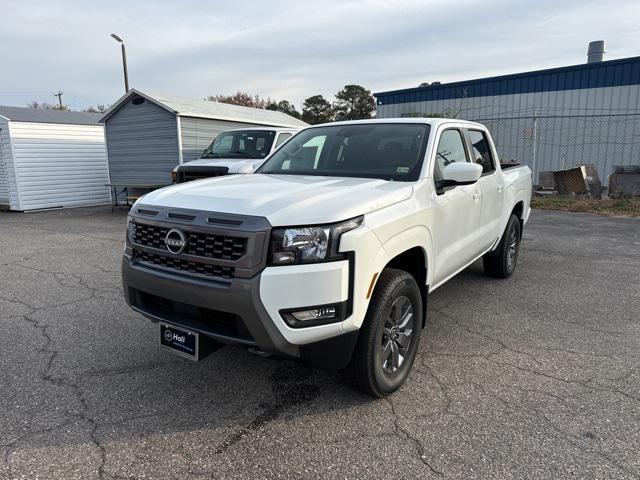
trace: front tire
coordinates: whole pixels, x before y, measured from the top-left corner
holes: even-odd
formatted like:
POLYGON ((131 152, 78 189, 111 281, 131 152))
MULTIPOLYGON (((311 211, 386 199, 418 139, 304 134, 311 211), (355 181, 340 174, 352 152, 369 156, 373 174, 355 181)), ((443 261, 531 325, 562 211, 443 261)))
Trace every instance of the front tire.
POLYGON ((366 316, 360 331, 352 360, 346 371, 350 383, 357 389, 369 395, 380 398, 388 396, 402 386, 409 375, 417 353, 422 327, 422 301, 419 288, 413 276, 402 270, 388 268, 383 271, 377 284, 366 316))
POLYGON ((513 213, 510 217, 501 240, 498 246, 495 250, 484 255, 483 262, 485 273, 490 276, 498 278, 507 278, 511 276, 515 270, 518 256, 521 237, 521 227, 520 220, 513 213))

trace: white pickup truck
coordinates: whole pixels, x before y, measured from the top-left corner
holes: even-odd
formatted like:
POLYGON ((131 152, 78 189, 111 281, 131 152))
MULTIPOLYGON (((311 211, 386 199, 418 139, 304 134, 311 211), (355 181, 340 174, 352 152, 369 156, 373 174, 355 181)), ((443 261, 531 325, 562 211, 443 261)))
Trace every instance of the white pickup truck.
POLYGON ((231 174, 241 174, 252 173, 263 161, 269 155, 301 129, 297 128, 262 127, 231 130, 220 133, 204 151, 200 159, 186 162, 176 166, 172 172, 173 183, 179 183, 206 178, 231 174))
POLYGON ((531 172, 525 165, 502 168, 488 130, 481 124, 449 119, 384 119, 323 124, 302 130, 266 160, 253 175, 224 176, 164 188, 143 196, 130 211, 122 270, 125 296, 130 307, 160 324, 160 345, 190 358, 198 360, 208 339, 247 346, 259 353, 283 355, 320 368, 343 369, 356 387, 376 397, 387 396, 403 384, 410 372, 425 323, 428 294, 481 257, 488 276, 508 278, 515 270, 523 228, 530 214, 531 172))

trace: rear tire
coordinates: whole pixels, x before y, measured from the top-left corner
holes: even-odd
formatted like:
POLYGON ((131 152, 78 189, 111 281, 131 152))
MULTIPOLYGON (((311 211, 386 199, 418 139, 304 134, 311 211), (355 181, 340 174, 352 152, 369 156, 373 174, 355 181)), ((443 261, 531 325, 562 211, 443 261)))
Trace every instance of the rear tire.
POLYGON ((483 256, 483 262, 485 273, 490 276, 497 278, 507 278, 511 276, 515 270, 518 256, 521 237, 521 227, 520 220, 513 213, 510 217, 501 240, 497 248, 493 251, 488 253, 483 256))
POLYGON ((362 392, 377 398, 386 397, 401 387, 409 375, 418 349, 422 327, 422 302, 420 290, 413 276, 402 270, 387 268, 381 274, 377 284, 366 316, 359 333, 357 342, 351 362, 345 371, 350 384, 362 392))

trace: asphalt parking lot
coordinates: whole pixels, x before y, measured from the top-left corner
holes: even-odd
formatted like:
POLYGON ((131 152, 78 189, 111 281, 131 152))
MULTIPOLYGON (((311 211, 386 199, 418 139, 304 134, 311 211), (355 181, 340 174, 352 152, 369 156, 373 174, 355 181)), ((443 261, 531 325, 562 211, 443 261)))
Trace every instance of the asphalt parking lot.
POLYGON ((639 478, 640 470, 640 220, 535 211, 525 233, 517 272, 504 282, 487 278, 476 264, 430 296, 429 317, 416 364, 407 384, 390 399, 374 401, 346 388, 339 374, 314 371, 288 361, 259 358, 238 347, 224 347, 197 364, 170 354, 158 348, 158 327, 126 308, 120 288, 120 269, 126 212, 99 208, 25 214, 0 213, 0 326, 0 478, 398 478, 639 478))

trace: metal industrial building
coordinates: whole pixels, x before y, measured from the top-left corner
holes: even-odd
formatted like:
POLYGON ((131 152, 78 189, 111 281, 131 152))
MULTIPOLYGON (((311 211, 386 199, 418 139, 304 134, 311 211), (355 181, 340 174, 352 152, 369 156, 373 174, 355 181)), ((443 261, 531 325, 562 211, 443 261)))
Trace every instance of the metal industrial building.
POLYGON ((108 186, 108 171, 103 126, 98 122, 100 114, 0 106, 0 204, 17 211, 108 204, 111 198, 108 186))
POLYGON ((105 126, 105 136, 108 154, 110 179, 113 185, 141 187, 154 187, 171 183, 171 171, 177 164, 200 158, 201 153, 221 131, 246 127, 268 126, 287 127, 304 127, 308 124, 281 112, 251 108, 209 101, 164 95, 144 93, 134 88, 113 104, 101 119, 105 126))
POLYGON ((592 54, 591 44, 589 63, 557 68, 443 84, 434 84, 400 90, 375 93, 378 118, 425 116, 435 114, 482 122, 490 128, 502 159, 512 159, 530 165, 536 183, 540 172, 564 169, 583 164, 594 164, 603 183, 616 165, 640 165, 640 56, 600 62, 601 56, 592 54))

